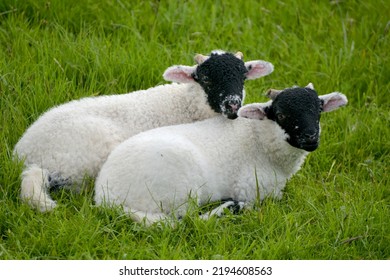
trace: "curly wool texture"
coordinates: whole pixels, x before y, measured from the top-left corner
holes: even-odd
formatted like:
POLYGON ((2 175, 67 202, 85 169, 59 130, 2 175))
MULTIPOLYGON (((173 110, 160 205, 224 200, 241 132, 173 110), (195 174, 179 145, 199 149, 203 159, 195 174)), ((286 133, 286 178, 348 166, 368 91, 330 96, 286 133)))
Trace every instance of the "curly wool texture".
POLYGON ((110 152, 119 144, 131 136, 143 131, 162 126, 192 122, 212 117, 222 112, 226 109, 230 118, 235 116, 244 96, 244 83, 246 76, 250 78, 256 78, 267 75, 273 71, 272 64, 262 61, 251 61, 244 63, 241 58, 229 53, 222 52, 218 54, 212 53, 211 57, 199 56, 202 61, 194 66, 188 66, 178 65, 169 67, 164 74, 164 79, 178 83, 169 84, 126 94, 86 98, 68 103, 54 108, 45 113, 34 123, 26 131, 15 147, 14 152, 17 157, 25 161, 26 167, 22 174, 21 195, 22 199, 41 211, 51 210, 56 204, 49 196, 48 191, 51 181, 54 185, 74 183, 79 184, 85 176, 96 177, 97 173, 110 152), (220 86, 220 81, 212 76, 213 71, 219 72, 224 70, 241 79, 227 82, 222 92, 213 89, 215 84, 220 86), (194 79, 194 74, 198 69, 207 69, 210 76, 206 83, 211 85, 210 90, 194 79), (239 65, 239 68, 220 69, 221 61, 229 61, 229 65, 239 65), (246 67, 255 68, 260 67, 262 71, 247 71, 246 67), (230 104, 231 97, 237 97, 238 103, 230 104))
POLYGON ((180 216, 184 214, 189 194, 196 198, 200 205, 209 201, 215 201, 229 198, 245 202, 253 201, 256 196, 256 173, 260 184, 262 198, 269 195, 279 197, 287 179, 299 169, 307 152, 292 147, 285 141, 286 136, 283 130, 271 120, 258 121, 241 118, 232 121, 222 117, 216 117, 211 119, 189 125, 183 125, 161 128, 142 133, 131 138, 120 145, 112 152, 103 166, 95 185, 95 199, 98 204, 108 203, 112 204, 123 205, 135 219, 139 221, 146 216, 150 222, 155 222, 154 215, 168 214, 174 211, 180 216))
POLYGON ((171 84, 159 86, 148 90, 119 95, 107 96, 95 98, 87 98, 71 102, 52 109, 40 117, 25 133, 15 147, 15 151, 19 157, 25 157, 25 165, 37 164, 52 172, 60 170, 63 177, 71 177, 73 181, 79 181, 87 174, 95 177, 101 165, 106 159, 110 151, 116 146, 134 134, 153 128, 161 126, 194 121, 217 115, 206 103, 205 95, 201 87, 196 84, 171 84))
MULTIPOLYGON (((44 114, 34 123, 28 129, 16 145, 14 151, 19 158, 24 160, 27 167, 32 166, 41 168, 50 173, 57 172, 64 178, 70 178, 73 183, 80 183, 85 175, 95 177, 108 155, 117 145, 133 135, 149 129, 165 125, 169 125, 196 121, 217 115, 207 104, 205 93, 198 84, 170 84, 160 86, 147 90, 121 95, 106 96, 94 98, 86 98, 68 103, 50 110, 44 114)), ((24 189, 22 184, 22 197, 25 190, 27 197, 31 197, 30 189, 24 189)), ((42 202, 42 207, 48 206, 46 202, 42 202)), ((45 190, 34 190, 34 192, 42 192, 45 190)), ((50 202, 49 197, 44 200, 50 202)), ((24 175, 28 175, 28 171, 24 175)))
MULTIPOLYGON (((272 102, 251 104, 241 107, 238 120, 230 120, 220 116, 194 123, 160 128, 141 133, 125 141, 112 152, 103 166, 95 183, 95 202, 100 205, 120 205, 136 222, 144 219, 147 225, 165 218, 173 213, 177 216, 183 216, 186 212, 189 195, 195 198, 199 205, 209 202, 225 200, 229 199, 249 204, 255 201, 259 190, 261 200, 270 195, 280 199, 287 180, 300 169, 308 152, 303 149, 292 146, 288 141, 289 135, 276 121, 266 118, 266 108, 272 107, 272 102)), ((340 100, 337 107, 346 104, 346 99, 341 98, 339 93, 328 95, 328 101, 336 99, 340 100)), ((310 126, 305 117, 301 126, 310 126)), ((300 99, 300 95, 292 95, 292 98, 300 99)), ((312 101, 318 102, 318 97, 312 101)), ((328 110, 324 105, 324 111, 328 110)))

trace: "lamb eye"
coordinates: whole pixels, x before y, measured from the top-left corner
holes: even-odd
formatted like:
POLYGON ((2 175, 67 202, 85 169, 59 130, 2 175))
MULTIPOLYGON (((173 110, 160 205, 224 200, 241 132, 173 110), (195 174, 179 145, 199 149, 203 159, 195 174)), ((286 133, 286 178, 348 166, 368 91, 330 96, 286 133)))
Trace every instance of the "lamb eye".
POLYGON ((210 79, 208 78, 210 77, 204 76, 201 78, 202 83, 206 84, 207 85, 211 83, 210 79))
POLYGON ((287 117, 283 114, 279 113, 278 112, 277 117, 279 121, 282 121, 287 117))

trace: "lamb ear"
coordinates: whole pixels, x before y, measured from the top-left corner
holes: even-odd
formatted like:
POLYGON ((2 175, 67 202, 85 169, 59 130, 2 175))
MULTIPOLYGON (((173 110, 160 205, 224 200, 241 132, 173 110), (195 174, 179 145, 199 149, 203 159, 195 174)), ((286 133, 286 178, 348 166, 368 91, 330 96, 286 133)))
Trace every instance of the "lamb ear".
POLYGON ((246 105, 245 105, 240 108, 237 113, 239 117, 247 118, 252 119, 263 120, 266 116, 266 114, 264 108, 266 107, 265 104, 259 103, 254 103, 246 105))
POLYGON ((268 75, 273 72, 274 68, 273 64, 269 62, 260 60, 256 60, 254 61, 249 61, 245 63, 245 67, 247 68, 248 72, 245 74, 247 79, 250 80, 256 79, 264 76, 268 75))
POLYGON ((270 89, 266 92, 266 96, 271 99, 274 100, 283 90, 270 89))
POLYGON ((343 94, 339 92, 335 92, 320 96, 319 97, 323 102, 323 112, 327 112, 335 110, 342 106, 344 106, 346 105, 348 101, 346 96, 343 94))
POLYGON ((200 54, 196 54, 194 57, 195 62, 199 65, 200 64, 201 64, 209 58, 209 56, 207 56, 200 54))
POLYGON ((192 75, 195 71, 197 66, 174 65, 166 69, 163 75, 163 78, 167 81, 175 82, 180 83, 187 83, 194 82, 194 77, 193 79, 192 75))
POLYGON ((314 87, 312 83, 311 82, 304 88, 308 88, 314 90, 314 87))
POLYGON ((236 57, 242 60, 243 58, 243 53, 239 51, 236 53, 235 52, 235 57, 236 57))

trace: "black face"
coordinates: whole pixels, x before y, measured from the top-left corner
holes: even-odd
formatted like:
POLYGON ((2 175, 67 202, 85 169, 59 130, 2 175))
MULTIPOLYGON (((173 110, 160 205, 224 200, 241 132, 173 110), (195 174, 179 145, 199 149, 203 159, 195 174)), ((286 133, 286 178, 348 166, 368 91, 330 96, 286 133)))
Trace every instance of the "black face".
POLYGON ((289 136, 288 140, 289 144, 297 148, 306 150, 307 151, 313 151, 318 147, 320 130, 319 124, 320 118, 320 114, 322 110, 322 102, 318 97, 317 93, 313 90, 308 88, 291 88, 283 91, 273 100, 271 107, 266 108, 267 117, 277 122, 285 131, 289 136))
POLYGON ((221 113, 231 119, 237 118, 237 111, 241 106, 244 95, 244 83, 246 76, 247 70, 243 61, 230 53, 226 53, 220 54, 212 53, 208 59, 198 66, 193 76, 195 80, 199 83, 207 94, 208 102, 212 109, 217 113, 221 113))

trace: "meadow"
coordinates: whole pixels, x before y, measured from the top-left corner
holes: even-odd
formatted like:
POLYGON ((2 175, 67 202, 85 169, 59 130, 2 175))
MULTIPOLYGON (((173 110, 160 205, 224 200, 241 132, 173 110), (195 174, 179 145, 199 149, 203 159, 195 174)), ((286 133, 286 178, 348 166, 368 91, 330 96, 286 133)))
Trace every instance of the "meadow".
POLYGON ((328 259, 369 260, 390 259, 390 183, 389 179, 390 147, 390 54, 390 7, 386 1, 324 1, 292 0, 200 1, 51 0, 2 0, 0 6, 0 259, 221 259, 328 259), (280 89, 296 85, 304 86, 312 82, 320 95, 338 90, 348 96, 349 104, 337 111, 323 114, 321 143, 319 149, 309 155, 302 169, 287 183, 283 200, 266 199, 254 209, 235 215, 227 213, 224 217, 203 221, 191 212, 177 227, 155 226, 147 228, 133 222, 118 209, 107 209, 93 206, 93 182, 86 181, 80 194, 62 190, 52 194, 60 205, 50 213, 39 213, 21 202, 19 196, 22 164, 11 159, 13 147, 30 124, 51 107, 82 97, 124 93, 165 83, 161 75, 167 67, 176 64, 192 65, 195 53, 207 54, 214 49, 243 52, 245 60, 263 59, 273 63, 276 71, 261 79, 246 82, 247 102, 265 102, 264 92, 270 88, 280 89))

